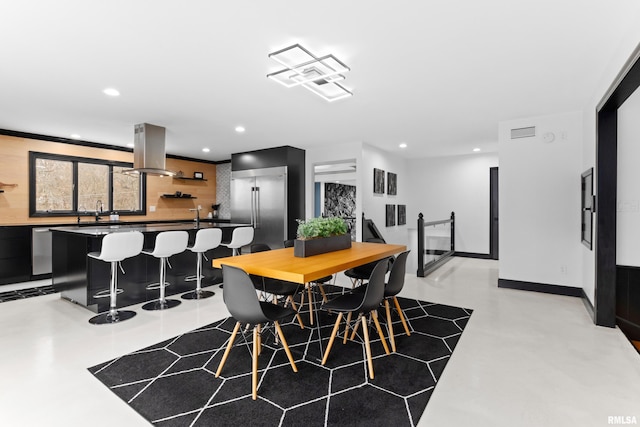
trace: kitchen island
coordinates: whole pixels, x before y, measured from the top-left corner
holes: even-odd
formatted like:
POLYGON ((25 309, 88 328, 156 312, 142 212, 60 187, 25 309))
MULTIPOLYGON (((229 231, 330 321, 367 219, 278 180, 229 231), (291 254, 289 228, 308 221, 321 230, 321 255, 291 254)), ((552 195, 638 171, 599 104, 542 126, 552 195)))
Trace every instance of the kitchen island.
MULTIPOLYGON (((223 233, 223 241, 229 241, 234 228, 248 224, 187 221, 183 222, 142 224, 112 223, 89 223, 51 228, 52 234, 52 285, 61 292, 62 298, 83 306, 96 313, 106 311, 109 305, 109 298, 94 298, 95 293, 109 288, 110 272, 110 264, 88 257, 88 253, 100 251, 103 237, 107 234, 128 231, 141 231, 144 235, 144 248, 154 248, 156 234, 164 231, 183 230, 189 232, 189 245, 193 243, 197 230, 205 228, 221 228, 223 233)), ((118 308, 153 300, 158 298, 158 290, 146 290, 146 285, 159 281, 159 259, 142 254, 125 260, 121 264, 126 274, 119 272, 118 285, 124 292, 118 295, 118 308)), ((188 250, 170 258, 171 268, 167 268, 167 280, 171 285, 166 288, 166 295, 181 294, 195 289, 195 282, 185 282, 185 277, 196 274, 196 255, 188 250)), ((221 282, 221 272, 208 264, 203 270, 203 287, 221 282)), ((230 256, 232 251, 223 246, 205 253, 209 259, 230 256)))

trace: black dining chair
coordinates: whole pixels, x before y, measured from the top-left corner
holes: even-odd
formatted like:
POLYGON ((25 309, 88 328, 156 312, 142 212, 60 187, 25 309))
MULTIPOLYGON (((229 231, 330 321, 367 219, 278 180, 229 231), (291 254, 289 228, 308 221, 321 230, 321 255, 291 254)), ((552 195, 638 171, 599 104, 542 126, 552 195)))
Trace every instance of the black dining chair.
MULTIPOLYGON (((301 329, 304 329, 304 325, 293 297, 303 290, 303 285, 297 283, 281 280, 255 275, 250 275, 255 288, 263 294, 268 294, 273 295, 273 301, 271 302, 277 303, 278 297, 285 297, 284 307, 291 303, 291 307, 296 311, 296 317, 301 329)), ((251 253, 262 252, 272 250, 267 244, 259 243, 255 243, 250 246, 251 253)))
POLYGON ((327 360, 344 314, 347 313, 347 316, 343 343, 346 343, 348 335, 351 320, 354 313, 358 315, 353 328, 355 334, 357 325, 361 322, 363 329, 363 334, 369 374, 370 379, 374 379, 374 374, 368 328, 367 318, 372 317, 386 354, 390 354, 389 349, 387 345, 377 317, 377 310, 381 303, 384 297, 385 275, 387 271, 388 260, 385 259, 377 263, 369 278, 368 285, 363 292, 351 292, 341 295, 334 299, 329 301, 320 307, 324 310, 338 313, 338 314, 329 342, 324 354, 321 364, 324 365, 327 360))
MULTIPOLYGON (((386 320, 392 351, 396 352, 396 346, 391 315, 390 300, 392 300, 407 336, 411 335, 406 318, 398 301, 397 296, 403 288, 405 279, 407 258, 410 251, 406 251, 399 254, 396 258, 390 272, 389 279, 384 288, 384 302, 386 314, 386 320)), ((368 283, 355 289, 354 292, 362 292, 367 289, 368 283)))
MULTIPOLYGON (((354 267, 345 271, 344 274, 351 279, 352 285, 352 289, 365 283, 365 282, 370 276, 378 261, 373 262, 354 267)), ((382 239, 371 238, 366 240, 367 243, 384 243, 386 242, 382 239)), ((391 257, 387 260, 393 260, 393 257, 391 257)), ((390 263, 388 269, 391 265, 390 263)))
POLYGON ((223 299, 231 315, 237 321, 215 375, 215 378, 219 377, 231 350, 236 336, 242 324, 253 325, 252 376, 252 399, 257 400, 258 370, 258 357, 261 351, 262 343, 261 335, 264 330, 262 326, 272 322, 294 372, 298 372, 297 368, 281 328, 279 321, 297 314, 294 309, 266 302, 259 301, 252 281, 248 274, 240 268, 223 265, 223 278, 226 285, 223 289, 223 299))

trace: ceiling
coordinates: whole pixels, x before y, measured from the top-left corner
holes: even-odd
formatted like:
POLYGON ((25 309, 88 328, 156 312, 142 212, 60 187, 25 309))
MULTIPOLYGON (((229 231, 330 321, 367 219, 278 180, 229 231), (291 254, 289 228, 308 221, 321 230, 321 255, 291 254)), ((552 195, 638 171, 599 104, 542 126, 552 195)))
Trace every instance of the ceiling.
POLYGON ((0 56, 0 128, 67 138, 77 133, 81 140, 123 146, 133 141, 133 125, 145 122, 167 127, 167 153, 210 160, 227 160, 231 153, 282 145, 304 148, 360 141, 408 157, 469 154, 474 147, 496 152, 498 121, 584 109, 602 82, 605 65, 640 17, 640 1, 554 0, 519 1, 507 0, 426 1, 328 0, 313 4, 285 0, 255 1, 81 0, 5 1, 0 7, 0 56), (351 68, 343 83, 355 96, 329 103, 301 87, 285 88, 265 76, 282 68, 267 54, 298 42, 317 55, 333 54, 351 68), (101 92, 109 86, 120 90, 120 97, 108 97, 101 92), (233 129, 240 124, 247 129, 241 135, 233 129), (397 147, 402 141, 409 145, 404 150, 397 147))

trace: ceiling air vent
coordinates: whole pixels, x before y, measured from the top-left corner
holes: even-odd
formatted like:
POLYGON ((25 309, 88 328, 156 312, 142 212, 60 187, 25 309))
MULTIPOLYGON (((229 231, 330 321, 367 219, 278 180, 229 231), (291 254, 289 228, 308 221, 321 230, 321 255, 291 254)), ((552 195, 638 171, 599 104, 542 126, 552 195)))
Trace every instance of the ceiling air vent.
POLYGON ((515 139, 531 137, 535 137, 536 134, 535 129, 536 131, 535 126, 530 126, 532 127, 528 127, 513 129, 511 129, 511 139, 515 139))

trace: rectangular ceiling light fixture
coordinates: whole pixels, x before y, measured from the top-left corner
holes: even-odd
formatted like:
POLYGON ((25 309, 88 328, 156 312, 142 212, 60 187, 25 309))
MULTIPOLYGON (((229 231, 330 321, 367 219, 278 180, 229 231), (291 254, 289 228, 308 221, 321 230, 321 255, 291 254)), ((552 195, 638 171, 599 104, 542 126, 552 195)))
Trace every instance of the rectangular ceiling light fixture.
POLYGON ((287 87, 302 86, 315 93, 330 102, 347 97, 353 94, 335 81, 345 80, 344 74, 351 69, 333 55, 329 54, 318 58, 298 43, 267 55, 287 68, 268 74, 267 77, 287 87))

